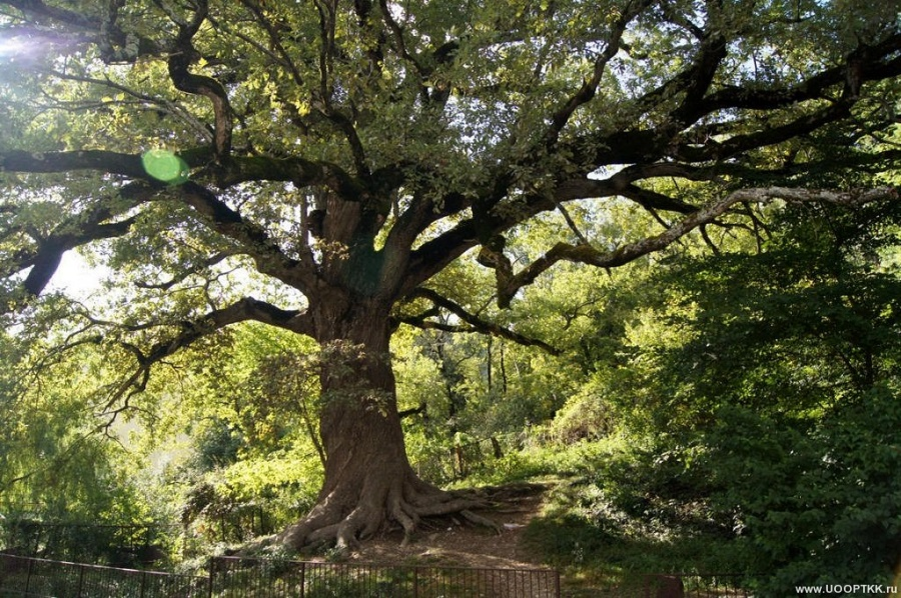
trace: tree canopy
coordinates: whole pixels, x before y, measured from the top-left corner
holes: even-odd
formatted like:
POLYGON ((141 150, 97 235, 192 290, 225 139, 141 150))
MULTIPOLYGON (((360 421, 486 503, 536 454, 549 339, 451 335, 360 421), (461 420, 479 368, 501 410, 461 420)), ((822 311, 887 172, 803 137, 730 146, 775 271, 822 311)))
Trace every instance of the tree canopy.
POLYGON ((869 184, 899 157, 888 136, 897 119, 901 45, 898 15, 891 3, 844 1, 634 0, 482 3, 291 1, 112 0, 108 2, 0 0, 0 272, 9 323, 52 328, 61 346, 99 345, 124 375, 101 390, 108 415, 119 413, 149 383, 152 368, 183 349, 200 349, 229 325, 252 320, 311 337, 325 350, 319 381, 326 401, 319 427, 326 459, 325 486, 311 515, 282 538, 293 545, 333 536, 343 545, 373 532, 389 518, 411 532, 420 517, 466 508, 469 503, 421 482, 406 463, 387 341, 400 323, 448 330, 477 329, 554 352, 552 344, 488 320, 465 302, 465 288, 441 292, 429 283, 471 249, 494 277, 493 300, 506 308, 546 271, 563 261, 609 268, 629 263, 708 226, 754 226, 753 205, 778 200, 858 205, 896 197, 894 190, 869 184), (45 292, 65 253, 75 248, 110 274, 104 299, 78 302, 45 292), (571 213, 578 208, 602 224, 621 201, 638 207, 658 221, 663 231, 632 239, 591 238, 571 213), (544 246, 528 254, 508 245, 512 234, 538 217, 552 222, 544 246))

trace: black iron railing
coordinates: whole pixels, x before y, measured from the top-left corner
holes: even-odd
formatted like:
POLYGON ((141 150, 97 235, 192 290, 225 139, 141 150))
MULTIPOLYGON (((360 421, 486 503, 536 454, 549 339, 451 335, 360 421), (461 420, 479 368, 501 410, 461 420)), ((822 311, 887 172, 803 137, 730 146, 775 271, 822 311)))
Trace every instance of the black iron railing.
POLYGON ((419 566, 394 567, 356 564, 259 560, 236 558, 216 558, 211 561, 211 582, 212 596, 227 598, 247 597, 286 598, 547 598, 560 597, 560 580, 557 571, 542 569, 502 569, 419 566))
POLYGON ((207 598, 209 594, 209 578, 81 564, 0 554, 0 598, 10 598, 18 596, 65 598, 125 597, 134 598, 207 598))
MULTIPOLYGON (((210 576, 194 576, 107 567, 0 554, 0 598, 28 597, 39 598, 432 598, 559 598, 563 596, 558 572, 546 569, 502 569, 429 566, 385 566, 351 563, 312 562, 221 557, 210 559, 210 576)), ((602 590, 599 595, 611 598, 677 598, 752 597, 744 587, 743 576, 724 574, 631 575, 619 587, 602 590)))
POLYGON ((356 564, 268 560, 225 557, 210 559, 210 577, 198 577, 70 563, 0 554, 0 598, 14 597, 97 598, 119 597, 140 598, 468 598, 560 598, 560 579, 557 571, 542 569, 501 569, 446 567, 397 567, 356 564))

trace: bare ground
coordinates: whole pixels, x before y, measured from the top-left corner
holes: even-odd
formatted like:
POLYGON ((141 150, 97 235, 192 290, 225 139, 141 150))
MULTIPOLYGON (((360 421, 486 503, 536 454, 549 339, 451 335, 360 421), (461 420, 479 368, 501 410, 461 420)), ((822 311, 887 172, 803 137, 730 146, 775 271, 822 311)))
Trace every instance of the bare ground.
POLYGON ((488 503, 487 507, 473 510, 476 514, 491 520, 500 528, 496 531, 470 522, 461 516, 447 516, 424 521, 410 543, 403 544, 403 532, 398 529, 367 540, 347 557, 351 561, 379 564, 439 565, 454 566, 503 568, 540 568, 545 566, 534 553, 530 552, 523 539, 524 531, 529 522, 540 513, 546 487, 538 484, 516 484, 495 488, 485 488, 478 491, 480 497, 488 503))

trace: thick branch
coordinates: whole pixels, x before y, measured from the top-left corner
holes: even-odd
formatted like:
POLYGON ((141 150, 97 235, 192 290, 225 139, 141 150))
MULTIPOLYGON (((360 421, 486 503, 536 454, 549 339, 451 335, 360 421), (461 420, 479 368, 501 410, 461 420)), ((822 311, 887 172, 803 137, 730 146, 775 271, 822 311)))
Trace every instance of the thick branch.
POLYGON ((312 319, 304 312, 293 310, 284 310, 265 302, 250 297, 246 297, 229 306, 210 312, 195 321, 183 323, 180 332, 155 344, 145 351, 132 344, 124 343, 124 347, 134 354, 138 362, 138 367, 112 394, 107 402, 110 407, 124 397, 140 392, 152 366, 202 338, 233 324, 248 321, 256 321, 286 329, 301 334, 312 335, 312 319))
POLYGON ((864 191, 842 192, 773 187, 735 191, 719 201, 696 211, 660 234, 624 245, 613 251, 601 251, 589 245, 573 245, 558 243, 544 255, 516 274, 510 274, 509 269, 495 268, 498 279, 498 302, 501 307, 507 307, 519 289, 530 284, 541 274, 560 261, 576 262, 606 268, 621 266, 650 253, 662 250, 694 229, 715 220, 737 203, 766 203, 776 200, 783 200, 791 202, 823 202, 841 205, 859 205, 880 200, 897 199, 899 193, 893 188, 881 188, 864 191))
POLYGON ((612 28, 605 48, 595 60, 591 76, 584 79, 580 88, 551 117, 551 123, 545 134, 545 143, 548 149, 555 145, 563 129, 577 110, 594 98, 603 75, 609 62, 620 50, 623 35, 629 23, 652 3, 648 0, 641 0, 624 11, 612 28))
POLYGON ((252 156, 250 157, 233 157, 229 162, 228 167, 221 176, 220 185, 224 187, 232 186, 249 181, 291 181, 299 188, 314 186, 325 186, 341 196, 347 201, 359 200, 364 194, 363 184, 338 165, 333 163, 322 161, 311 161, 300 157, 278 158, 262 156, 252 156))
POLYGON ((560 350, 540 340, 528 337, 492 322, 490 322, 470 313, 457 303, 428 288, 419 288, 409 298, 419 297, 429 300, 436 306, 446 310, 458 317, 470 327, 466 328, 460 326, 450 327, 428 320, 424 317, 408 316, 402 316, 398 318, 400 322, 425 329, 431 328, 454 332, 478 332, 504 338, 525 346, 536 346, 553 355, 561 354, 560 350))
MULTIPOLYGON (((616 133, 597 143, 585 145, 603 148, 592 157, 596 164, 656 161, 666 155, 678 155, 688 161, 709 161, 726 158, 746 150, 782 141, 800 133, 808 132, 847 115, 848 105, 840 103, 786 125, 748 135, 739 135, 720 145, 712 138, 706 146, 674 142, 680 128, 669 124, 657 130, 632 131, 616 133)), ((471 221, 465 221, 433 242, 426 243, 413 253, 409 262, 412 272, 403 285, 404 290, 409 291, 464 251, 490 238, 486 232, 504 230, 514 224, 506 220, 483 222, 485 214, 479 214, 471 221)), ((600 197, 615 194, 625 195, 653 210, 659 209, 688 213, 695 209, 691 205, 645 190, 629 183, 650 176, 661 176, 650 172, 655 166, 662 170, 670 166, 658 163, 633 167, 605 182, 568 180, 560 183, 553 199, 558 203, 580 197, 600 197)), ((690 67, 675 77, 667 93, 659 96, 658 100, 666 99, 678 91, 684 93, 680 105, 670 114, 687 123, 702 116, 695 106, 702 105, 711 110, 715 109, 703 102, 704 94, 708 92, 725 52, 724 41, 711 32, 699 37, 702 42, 696 59, 690 67)), ((552 119, 551 129, 562 128, 579 105, 592 99, 589 87, 595 83, 595 76, 583 83, 583 88, 555 113, 558 118, 552 119)), ((829 75, 813 75, 810 87, 824 88, 835 83, 838 71, 829 71, 829 75)), ((491 205, 505 197, 506 184, 494 184, 501 192, 488 192, 483 212, 488 213, 491 205)), ((708 167, 704 173, 696 167, 684 166, 691 178, 713 179, 713 169, 708 167)), ((528 216, 548 208, 542 197, 524 211, 528 216)), ((418 217, 415 226, 395 228, 416 232, 423 230, 421 225, 437 218, 418 217)), ((602 73, 610 54, 604 53, 596 60, 594 76, 602 73)), ((405 241, 414 234, 402 235, 393 232, 388 247, 396 247, 395 241, 405 241)), ((890 45, 886 43, 866 56, 871 61, 880 51, 884 57, 890 45)), ((627 11, 613 29, 623 27, 631 13, 627 11)), ((869 69, 865 77, 884 76, 882 70, 869 69)), ((328 5, 322 5, 323 24, 329 22, 328 5)), ((344 199, 359 197, 360 193, 338 193, 344 199)), ((775 100, 786 103, 786 94, 775 93, 775 100)), ((389 29, 396 34, 399 30, 388 23, 389 29)), ((612 52, 617 44, 612 43, 606 47, 612 52)), ((396 224, 411 224, 405 220, 396 224)), ((581 155, 577 160, 589 158, 581 155)))
MULTIPOLYGON (((298 288, 309 289, 313 282, 310 272, 300 267, 298 262, 289 258, 272 240, 263 228, 247 221, 237 212, 229 207, 213 193, 198 183, 190 181, 172 189, 178 192, 183 200, 205 218, 217 231, 238 242, 256 262, 261 271, 298 288)), ((144 169, 140 156, 95 150, 88 151, 37 153, 14 150, 0 154, 0 170, 35 173, 50 173, 80 170, 96 170, 140 179, 151 180, 144 169)), ((235 161, 234 168, 237 172, 233 181, 244 179, 257 180, 267 178, 277 180, 300 180, 309 181, 324 177, 344 190, 344 185, 354 185, 351 180, 328 167, 300 160, 273 160, 249 158, 235 161)), ((189 164, 201 162, 208 156, 208 152, 198 151, 183 154, 189 164)), ((155 182, 142 187, 158 191, 167 187, 155 182)))
POLYGON ((5 0, 4 4, 8 5, 21 11, 26 14, 42 19, 62 23, 85 30, 97 30, 101 24, 101 20, 90 17, 81 12, 71 11, 61 8, 47 5, 41 0, 5 0))
POLYGON ((830 105, 822 109, 795 119, 784 125, 768 128, 741 135, 737 135, 721 143, 711 139, 702 147, 685 144, 675 146, 672 151, 678 159, 691 162, 714 161, 723 161, 754 149, 775 145, 812 132, 828 124, 839 121, 850 116, 853 102, 848 99, 830 105))
POLYGON ((684 126, 694 122, 704 114, 704 110, 700 108, 702 99, 710 88, 720 64, 727 55, 726 41, 720 33, 705 38, 698 57, 686 80, 683 99, 678 108, 671 113, 672 120, 684 126))
MULTIPOLYGON (((219 186, 228 187, 250 181, 290 181, 299 187, 324 185, 349 200, 359 199, 363 193, 363 185, 339 166, 329 162, 310 161, 299 157, 283 158, 274 158, 262 156, 232 157, 227 166, 220 174, 219 186)), ((154 182, 144 168, 141 155, 99 150, 87 150, 52 152, 32 152, 20 150, 0 151, 0 171, 31 173, 57 173, 84 170, 91 170, 154 182)), ((197 147, 181 151, 177 155, 191 168, 203 167, 214 157, 209 148, 197 147)))
POLYGON ((54 173, 84 170, 90 170, 126 176, 132 178, 150 180, 142 165, 141 156, 110 151, 94 150, 59 152, 32 152, 17 150, 10 150, 5 152, 0 152, 0 171, 32 173, 54 173))
POLYGON ((862 85, 868 82, 888 79, 901 75, 901 33, 895 33, 873 46, 863 45, 849 55, 848 64, 826 68, 811 75, 800 83, 762 88, 757 86, 728 86, 708 94, 713 82, 709 75, 724 49, 709 43, 693 65, 635 101, 635 109, 641 113, 652 112, 654 107, 681 92, 687 92, 683 100, 664 122, 655 128, 624 130, 602 135, 580 135, 567 144, 568 149, 580 154, 579 148, 593 144, 597 149, 593 155, 583 157, 595 166, 656 161, 666 157, 673 157, 686 162, 721 161, 746 151, 779 143, 848 117, 862 85), (736 109, 766 111, 777 111, 798 107, 815 100, 829 101, 830 105, 808 108, 808 112, 778 126, 760 127, 750 133, 743 133, 741 123, 731 118, 719 124, 719 136, 730 138, 722 143, 710 135, 700 143, 697 135, 692 134, 690 140, 681 139, 681 133, 704 117, 736 109))
MULTIPOLYGON (((559 183, 552 195, 540 194, 532 196, 514 209, 503 211, 503 216, 491 213, 483 213, 464 220, 451 229, 423 244, 410 254, 409 265, 402 288, 402 294, 410 292, 468 250, 484 242, 489 243, 499 235, 531 217, 542 212, 555 209, 564 202, 579 199, 607 197, 617 195, 632 195, 645 209, 658 209, 686 214, 694 211, 697 207, 663 195, 644 191, 630 184, 635 180, 657 176, 673 176, 676 165, 651 164, 626 169, 607 179, 581 178, 565 180, 559 183)), ((504 260, 498 259, 499 254, 486 247, 480 255, 480 259, 489 261, 496 260, 496 266, 503 267, 504 260)), ((707 176, 697 170, 685 172, 692 178, 707 180, 707 176)), ((430 214, 435 215, 425 206, 422 221, 428 223, 430 214)))
POLYGON ((207 8, 206 0, 197 1, 198 8, 191 23, 179 24, 179 33, 174 50, 168 60, 169 75, 175 87, 184 92, 205 97, 211 101, 214 114, 214 145, 216 157, 221 162, 225 162, 231 151, 232 125, 232 112, 226 90, 218 81, 210 77, 194 74, 189 71, 190 65, 201 57, 193 46, 192 39, 206 18, 207 8))
POLYGON ((306 292, 310 290, 314 283, 313 273, 300 262, 287 256, 263 228, 244 219, 241 214, 228 206, 211 191, 196 183, 188 181, 177 188, 183 201, 197 212, 214 230, 239 243, 244 251, 253 259, 259 271, 274 277, 294 287, 306 292))
POLYGON ((681 169, 672 164, 654 164, 646 166, 642 165, 626 169, 607 179, 596 179, 586 178, 563 181, 555 190, 554 202, 562 202, 580 199, 598 198, 619 195, 632 199, 647 209, 653 209, 676 212, 686 214, 696 210, 695 206, 659 193, 644 190, 633 184, 634 181, 665 176, 681 176, 695 180, 710 180, 713 174, 707 175, 696 169, 681 169))
MULTIPOLYGON (((55 227, 53 231, 47 235, 32 235, 37 246, 33 249, 21 249, 11 256, 0 272, 0 276, 7 277, 31 267, 31 270, 22 285, 28 295, 37 296, 42 292, 56 271, 65 252, 98 240, 114 238, 124 235, 129 231, 136 218, 133 217, 114 222, 108 221, 153 198, 157 189, 142 183, 134 183, 118 190, 117 198, 125 201, 120 204, 109 201, 98 202, 95 206, 68 218, 55 227), (115 211, 110 207, 115 204, 115 211)), ((17 231, 4 231, 11 234, 17 231)))
POLYGON ((13 265, 19 271, 32 266, 32 268, 22 285, 30 296, 38 296, 44 289, 55 273, 65 252, 93 241, 118 237, 127 233, 134 222, 134 218, 110 224, 96 224, 85 227, 76 234, 62 234, 41 241, 35 251, 26 258, 13 265))
MULTIPOLYGON (((762 88, 728 86, 711 94, 698 103, 698 109, 701 113, 706 114, 729 108, 738 108, 760 110, 770 110, 813 99, 822 98, 826 90, 833 86, 846 83, 849 76, 849 65, 839 65, 822 71, 793 86, 767 89, 762 88)), ((860 65, 860 70, 856 75, 860 77, 859 83, 898 76, 900 66, 898 57, 883 63, 884 58, 890 57, 901 48, 901 34, 894 34, 873 47, 862 46, 853 55, 863 61, 860 65)))

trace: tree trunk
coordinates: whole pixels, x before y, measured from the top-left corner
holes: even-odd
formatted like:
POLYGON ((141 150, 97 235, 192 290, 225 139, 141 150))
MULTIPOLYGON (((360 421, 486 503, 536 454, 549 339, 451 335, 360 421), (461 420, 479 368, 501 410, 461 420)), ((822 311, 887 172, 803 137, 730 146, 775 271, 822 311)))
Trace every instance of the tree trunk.
POLYGON ((422 517, 462 511, 478 503, 445 492, 419 479, 408 462, 396 400, 395 380, 389 356, 390 333, 388 311, 364 305, 357 305, 340 313, 341 302, 329 304, 319 321, 319 340, 323 354, 321 370, 322 400, 320 431, 326 456, 325 479, 317 504, 306 518, 288 528, 280 537, 282 542, 296 548, 313 543, 335 541, 340 549, 353 546, 359 538, 367 537, 393 523, 400 525, 408 538, 422 517))

